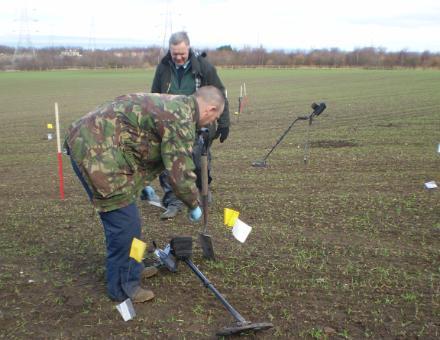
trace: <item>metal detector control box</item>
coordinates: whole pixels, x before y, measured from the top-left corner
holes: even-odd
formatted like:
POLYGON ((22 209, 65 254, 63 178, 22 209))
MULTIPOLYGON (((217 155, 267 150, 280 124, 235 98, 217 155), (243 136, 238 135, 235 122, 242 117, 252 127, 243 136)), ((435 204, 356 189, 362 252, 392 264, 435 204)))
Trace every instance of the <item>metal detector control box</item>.
POLYGON ((191 258, 192 254, 192 237, 180 236, 182 237, 175 237, 170 241, 171 249, 172 254, 178 259, 183 261, 191 258))

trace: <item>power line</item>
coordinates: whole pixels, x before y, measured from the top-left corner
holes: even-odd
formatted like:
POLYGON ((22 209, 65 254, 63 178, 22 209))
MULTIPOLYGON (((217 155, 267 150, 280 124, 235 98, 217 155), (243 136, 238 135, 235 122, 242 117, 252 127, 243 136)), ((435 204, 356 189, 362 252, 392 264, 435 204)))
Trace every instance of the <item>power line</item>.
POLYGON ((13 61, 15 62, 16 59, 22 57, 30 57, 35 58, 36 55, 35 48, 32 43, 31 34, 33 30, 31 28, 32 23, 39 21, 34 19, 29 16, 27 2, 20 11, 20 15, 18 20, 19 24, 19 31, 18 40, 14 52, 13 61), (30 53, 26 52, 30 50, 30 53))

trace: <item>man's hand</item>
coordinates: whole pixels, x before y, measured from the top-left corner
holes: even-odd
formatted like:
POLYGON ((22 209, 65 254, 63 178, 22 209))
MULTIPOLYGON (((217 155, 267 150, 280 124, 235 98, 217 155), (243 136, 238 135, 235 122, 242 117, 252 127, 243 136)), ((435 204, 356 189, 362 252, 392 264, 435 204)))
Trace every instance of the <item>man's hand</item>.
POLYGON ((200 207, 198 206, 195 208, 190 210, 188 216, 189 220, 192 222, 197 222, 201 219, 202 215, 202 211, 200 207))
POLYGON ((214 137, 214 139, 218 138, 220 135, 220 143, 222 143, 228 138, 229 132, 229 127, 218 127, 216 133, 214 137))

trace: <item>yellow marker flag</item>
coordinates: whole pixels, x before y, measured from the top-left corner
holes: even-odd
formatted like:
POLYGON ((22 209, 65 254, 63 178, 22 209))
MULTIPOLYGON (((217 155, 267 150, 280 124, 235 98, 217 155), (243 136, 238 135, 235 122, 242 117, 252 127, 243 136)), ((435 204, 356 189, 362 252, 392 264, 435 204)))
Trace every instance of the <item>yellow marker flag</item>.
POLYGON ((237 220, 239 216, 239 212, 232 209, 226 208, 224 208, 224 224, 230 227, 233 227, 237 220))
POLYGON ((130 254, 129 256, 139 262, 141 262, 143 258, 144 253, 146 249, 147 245, 146 243, 136 238, 133 238, 132 245, 131 244, 130 254))
POLYGON ((47 126, 48 129, 53 129, 53 125, 50 123, 48 123, 47 126))

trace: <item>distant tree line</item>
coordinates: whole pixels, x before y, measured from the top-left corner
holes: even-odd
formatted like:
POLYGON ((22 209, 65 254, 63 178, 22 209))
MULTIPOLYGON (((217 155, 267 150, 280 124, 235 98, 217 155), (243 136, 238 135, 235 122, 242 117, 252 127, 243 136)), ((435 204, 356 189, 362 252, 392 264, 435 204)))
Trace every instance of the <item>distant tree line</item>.
MULTIPOLYGON (((209 59, 214 65, 227 67, 336 67, 391 68, 401 67, 406 68, 440 68, 440 53, 433 53, 428 51, 420 52, 413 52, 406 50, 395 52, 388 52, 382 48, 368 47, 355 49, 351 51, 344 51, 337 48, 287 51, 283 50, 275 50, 269 51, 262 47, 256 48, 233 49, 229 44, 216 49, 206 50, 209 59)), ((41 70, 75 68, 142 68, 155 67, 164 53, 160 47, 90 50, 72 47, 58 47, 34 49, 21 49, 17 51, 13 48, 0 45, 0 70, 41 70)))

